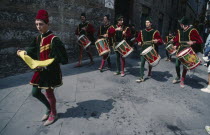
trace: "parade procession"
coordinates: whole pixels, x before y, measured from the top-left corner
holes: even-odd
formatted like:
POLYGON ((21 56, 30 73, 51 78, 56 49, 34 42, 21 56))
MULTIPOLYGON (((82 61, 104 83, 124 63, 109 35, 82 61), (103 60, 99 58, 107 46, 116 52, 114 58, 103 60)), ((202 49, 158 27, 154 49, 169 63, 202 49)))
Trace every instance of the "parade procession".
MULTIPOLYGON (((41 8, 33 8, 33 14, 28 15, 28 24, 21 23, 20 29, 32 28, 24 33, 25 40, 17 30, 14 32, 19 39, 9 38, 19 45, 12 50, 16 58, 2 55, 1 65, 5 65, 1 72, 4 73, 3 69, 7 66, 13 76, 8 75, 0 79, 0 96, 0 113, 2 114, 0 126, 0 134, 5 135, 13 133, 30 134, 75 135, 169 135, 201 135, 210 134, 209 104, 210 88, 210 22, 207 11, 210 11, 210 1, 194 0, 195 8, 197 3, 197 10, 193 8, 193 4, 188 0, 167 1, 163 0, 158 1, 166 4, 168 9, 178 12, 162 12, 161 5, 155 7, 149 2, 138 2, 122 0, 104 1, 105 7, 97 6, 97 2, 90 3, 87 7, 96 6, 91 9, 77 5, 69 11, 59 9, 59 15, 46 5, 41 8), (16 67, 10 68, 7 63, 3 62, 5 58, 11 63, 15 63, 16 67), (201 4, 207 9, 203 18, 201 4), (10 96, 16 89, 24 93, 16 92, 17 95, 10 96), (67 15, 77 19, 65 19, 67 15), (152 8, 156 9, 159 8, 156 14, 152 8), (192 6, 183 10, 186 5, 192 6), (22 123, 23 127, 15 122, 22 123), (139 3, 143 5, 138 9, 139 3), (71 28, 67 27, 70 23, 71 28), (193 11, 188 13, 189 9, 193 11)), ((2 46, 11 43, 5 39, 12 30, 7 30, 2 46)), ((6 49, 1 48, 0 53, 6 54, 6 49)), ((17 26, 11 20, 11 26, 17 26)), ((6 18, 2 25, 7 25, 6 18)), ((19 21, 24 19, 19 16, 19 21)), ((52 7, 52 3, 47 3, 52 7)))

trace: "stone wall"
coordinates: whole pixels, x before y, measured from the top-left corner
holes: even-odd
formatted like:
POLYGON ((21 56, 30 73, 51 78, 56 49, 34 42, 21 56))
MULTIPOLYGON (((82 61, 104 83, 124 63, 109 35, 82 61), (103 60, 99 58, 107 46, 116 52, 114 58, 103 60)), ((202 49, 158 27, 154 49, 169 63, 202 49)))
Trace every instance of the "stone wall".
MULTIPOLYGON (((86 12, 87 18, 95 27, 97 29, 101 23, 104 14, 110 14, 113 19, 114 17, 114 10, 105 7, 105 0, 1 0, 0 9, 1 14, 0 15, 0 58, 0 77, 4 77, 10 75, 26 72, 31 70, 16 56, 16 51, 19 49, 25 49, 29 45, 32 40, 38 33, 35 26, 34 21, 36 14, 39 9, 44 9, 48 11, 50 18, 50 28, 57 36, 61 38, 66 48, 71 62, 75 62, 78 58, 78 46, 76 43, 76 38, 74 32, 77 26, 80 22, 80 15, 82 12, 86 12)), ((97 55, 95 48, 93 46, 94 55, 97 55)), ((86 57, 86 55, 83 56, 86 57)))
POLYGON ((179 3, 175 0, 171 1, 173 0, 134 0, 135 5, 133 11, 133 16, 135 16, 132 21, 136 24, 137 28, 137 29, 141 29, 145 26, 141 26, 141 24, 145 25, 141 18, 143 13, 143 7, 149 8, 150 9, 150 13, 147 15, 150 16, 152 18, 153 22, 153 26, 160 31, 162 31, 161 35, 165 37, 168 33, 169 29, 173 31, 176 29, 177 25, 178 15, 177 8, 179 3), (162 19, 162 27, 161 29, 158 23, 158 22, 161 17, 162 19))

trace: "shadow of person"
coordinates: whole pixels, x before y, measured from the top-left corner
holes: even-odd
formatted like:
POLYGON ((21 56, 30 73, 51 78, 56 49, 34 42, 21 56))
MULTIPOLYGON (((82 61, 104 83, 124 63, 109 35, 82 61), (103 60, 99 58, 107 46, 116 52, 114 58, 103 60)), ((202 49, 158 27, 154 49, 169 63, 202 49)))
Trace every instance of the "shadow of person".
POLYGON ((171 77, 173 77, 173 75, 168 72, 170 71, 163 71, 165 72, 157 71, 152 71, 152 79, 157 80, 155 81, 165 82, 171 77))
POLYGON ((191 87, 196 89, 200 89, 206 87, 208 83, 208 81, 195 75, 190 75, 192 76, 188 75, 187 75, 185 79, 185 85, 187 85, 191 87))
POLYGON ((104 101, 102 100, 91 100, 77 103, 77 105, 76 107, 68 108, 65 113, 58 113, 60 119, 61 118, 67 118, 71 117, 74 118, 85 118, 87 119, 91 117, 95 118, 99 118, 102 113, 107 113, 114 108, 113 103, 116 102, 116 101, 112 99, 109 99, 104 101))

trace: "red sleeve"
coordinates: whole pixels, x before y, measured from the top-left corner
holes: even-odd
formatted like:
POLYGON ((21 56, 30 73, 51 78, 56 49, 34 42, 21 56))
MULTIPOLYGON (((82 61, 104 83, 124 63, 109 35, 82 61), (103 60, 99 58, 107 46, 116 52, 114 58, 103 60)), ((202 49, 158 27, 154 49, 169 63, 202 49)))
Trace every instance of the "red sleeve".
POLYGON ((114 36, 116 32, 114 27, 110 27, 108 30, 108 37, 113 37, 114 36))
POLYGON ((86 30, 89 34, 94 35, 95 31, 95 30, 92 24, 88 24, 88 26, 86 30))
POLYGON ((157 30, 154 35, 154 39, 157 39, 158 40, 157 45, 159 45, 163 44, 163 42, 159 32, 157 30))
POLYGON ((196 44, 202 44, 203 42, 202 38, 201 37, 196 29, 193 29, 190 34, 190 40, 192 41, 196 41, 196 44))
POLYGON ((131 37, 132 36, 131 31, 129 27, 127 27, 125 34, 126 39, 131 37))
POLYGON ((176 34, 176 35, 173 39, 174 45, 178 47, 180 45, 179 40, 179 30, 176 34))
POLYGON ((165 43, 169 43, 168 42, 167 35, 164 41, 165 43))
POLYGON ((142 31, 140 31, 137 38, 136 39, 137 42, 142 42, 142 31))

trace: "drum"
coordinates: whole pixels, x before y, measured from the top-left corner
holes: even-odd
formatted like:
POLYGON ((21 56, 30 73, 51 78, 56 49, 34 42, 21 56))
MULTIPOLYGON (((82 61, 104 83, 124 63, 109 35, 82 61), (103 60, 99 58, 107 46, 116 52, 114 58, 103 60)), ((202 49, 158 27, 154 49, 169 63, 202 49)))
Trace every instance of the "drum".
POLYGON ((95 43, 97 50, 99 54, 99 56, 102 56, 110 52, 110 50, 109 46, 107 42, 107 40, 103 39, 98 39, 95 43))
POLYGON ((144 56, 144 57, 148 62, 151 66, 156 66, 159 62, 161 58, 160 56, 152 46, 151 46, 147 48, 140 54, 144 56))
POLYGON ((81 35, 78 39, 78 41, 79 45, 80 45, 86 49, 91 43, 91 42, 85 35, 81 35))
POLYGON ((169 44, 166 48, 166 49, 168 52, 168 53, 172 55, 172 54, 176 53, 176 49, 174 48, 173 44, 169 44))
POLYGON ((192 49, 190 46, 189 48, 187 48, 181 51, 177 54, 177 56, 179 60, 186 68, 186 69, 190 70, 195 68, 199 65, 201 61, 200 59, 192 49))
POLYGON ((133 48, 129 46, 129 44, 124 40, 122 40, 115 48, 123 57, 127 57, 133 50, 133 48))

